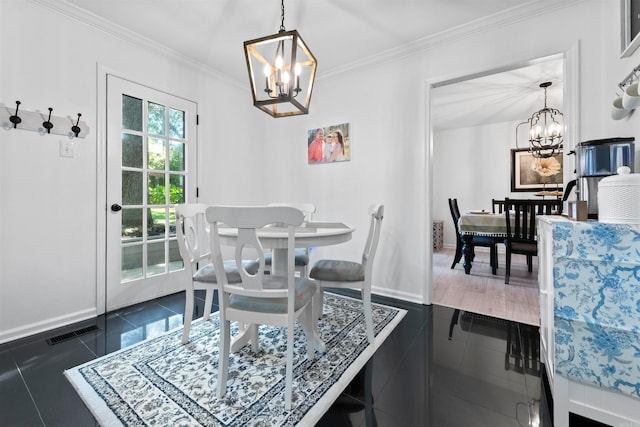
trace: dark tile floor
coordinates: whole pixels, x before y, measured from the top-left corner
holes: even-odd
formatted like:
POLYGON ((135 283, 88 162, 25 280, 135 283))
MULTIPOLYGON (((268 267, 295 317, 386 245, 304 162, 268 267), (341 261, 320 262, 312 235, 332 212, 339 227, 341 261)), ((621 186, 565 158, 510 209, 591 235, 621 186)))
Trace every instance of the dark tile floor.
MULTIPOLYGON (((538 356, 539 340, 537 328, 437 306, 423 306, 386 298, 375 298, 376 302, 401 307, 409 311, 404 319, 379 349, 367 366, 345 391, 319 423, 320 426, 485 426, 490 427, 535 425, 529 423, 530 407, 541 407, 541 426, 551 426, 541 392, 541 367, 538 356)), ((178 326, 182 323, 184 308, 184 294, 180 293, 124 309, 59 330, 0 345, 0 426, 93 426, 96 422, 63 375, 64 370, 178 326), (45 339, 67 332, 94 325, 99 329, 50 346, 45 339)), ((203 300, 197 300, 196 318, 202 316, 203 300)))

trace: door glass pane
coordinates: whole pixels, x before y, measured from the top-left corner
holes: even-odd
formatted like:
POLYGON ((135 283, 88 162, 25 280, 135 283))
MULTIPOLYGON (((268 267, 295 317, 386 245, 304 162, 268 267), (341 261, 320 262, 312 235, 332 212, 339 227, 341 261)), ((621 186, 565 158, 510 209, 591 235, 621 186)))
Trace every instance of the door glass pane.
POLYGON ((123 208, 121 212, 122 222, 122 242, 124 243, 142 241, 143 219, 142 214, 143 210, 139 208, 130 209, 128 208, 123 208))
POLYGON ((171 138, 175 138, 184 139, 185 112, 171 108, 169 110, 169 118, 170 122, 169 135, 171 138))
POLYGON ((169 155, 170 171, 185 171, 185 144, 181 142, 171 141, 169 155))
POLYGON ((122 170, 122 205, 141 205, 143 200, 143 176, 142 172, 130 171, 122 170))
POLYGON ((137 131, 142 131, 143 123, 142 100, 138 98, 133 97, 123 94, 122 97, 122 128, 137 131))
POLYGON ((148 173, 148 204, 166 204, 166 196, 165 175, 162 173, 148 173))
POLYGON ((143 151, 142 136, 126 133, 122 133, 122 166, 126 167, 141 168, 143 167, 143 151))
POLYGON ((157 239, 161 239, 165 237, 165 232, 167 220, 166 214, 167 208, 152 208, 148 209, 147 222, 147 231, 148 239, 153 240, 157 239))
POLYGON ((170 240, 169 243, 169 271, 175 271, 183 269, 183 261, 181 256, 179 250, 178 244, 176 240, 170 240))
POLYGON ((143 263, 143 246, 139 245, 122 247, 121 277, 122 282, 143 278, 143 271, 142 267, 143 263))
POLYGON ((148 102, 148 133, 158 135, 166 135, 165 130, 165 106, 151 102, 148 102))
POLYGON ((158 170, 165 170, 165 160, 166 156, 165 149, 165 140, 160 138, 148 138, 148 165, 149 169, 158 170))
POLYGON ((169 208, 169 216, 168 220, 169 228, 169 237, 174 238, 176 237, 176 222, 175 209, 173 208, 169 208))
POLYGON ((165 241, 150 243, 147 246, 147 276, 152 276, 165 273, 165 241))
POLYGON ((185 191, 185 179, 184 175, 170 174, 170 204, 178 204, 185 203, 185 199, 184 195, 185 191))

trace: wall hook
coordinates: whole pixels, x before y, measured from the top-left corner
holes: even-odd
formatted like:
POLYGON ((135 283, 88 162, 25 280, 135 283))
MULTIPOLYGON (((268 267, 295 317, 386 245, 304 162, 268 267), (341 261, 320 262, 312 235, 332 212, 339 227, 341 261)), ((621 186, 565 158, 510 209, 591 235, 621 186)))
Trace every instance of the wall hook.
POLYGON ((47 129, 47 133, 51 134, 50 133, 51 129, 55 126, 53 124, 51 121, 51 114, 53 109, 50 107, 48 109, 49 111, 49 115, 47 121, 43 122, 43 124, 42 124, 45 129, 47 129))
POLYGON ((10 116, 9 121, 14 124, 14 129, 18 126, 16 125, 22 122, 22 120, 18 115, 19 106, 21 103, 20 101, 16 101, 16 110, 14 115, 10 116))
POLYGON ((78 118, 76 123, 71 129, 72 131, 75 135, 77 138, 82 129, 78 126, 80 120, 81 114, 79 113, 77 114, 78 118))

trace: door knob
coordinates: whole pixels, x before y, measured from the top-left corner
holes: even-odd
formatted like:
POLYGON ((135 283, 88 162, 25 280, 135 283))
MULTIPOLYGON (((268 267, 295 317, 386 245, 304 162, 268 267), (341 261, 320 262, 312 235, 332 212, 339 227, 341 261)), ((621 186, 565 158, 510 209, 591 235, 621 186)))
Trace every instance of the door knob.
POLYGON ((123 208, 118 204, 112 204, 111 207, 111 211, 116 212, 120 211, 123 208))

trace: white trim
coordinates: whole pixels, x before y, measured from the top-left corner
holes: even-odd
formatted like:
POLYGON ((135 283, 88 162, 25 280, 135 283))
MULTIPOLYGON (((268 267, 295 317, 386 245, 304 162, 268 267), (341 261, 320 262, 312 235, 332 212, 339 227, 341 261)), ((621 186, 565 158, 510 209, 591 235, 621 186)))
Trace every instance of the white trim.
MULTIPOLYGON (((322 72, 315 80, 321 80, 358 69, 371 67, 399 60, 445 44, 476 35, 481 32, 492 30, 528 19, 535 16, 546 14, 583 2, 584 0, 537 1, 533 0, 523 5, 517 5, 489 16, 454 27, 381 52, 322 72)), ((87 11, 65 0, 30 0, 36 4, 54 11, 83 24, 90 26, 119 39, 165 55, 199 70, 238 88, 244 89, 246 85, 244 81, 237 80, 234 76, 227 76, 220 71, 180 52, 169 48, 157 42, 87 11)))
POLYGON ((408 43, 344 65, 323 72, 315 80, 320 80, 340 74, 362 68, 369 68, 398 60, 421 53, 439 46, 475 36, 479 33, 514 24, 521 21, 528 20, 535 16, 548 14, 582 2, 585 0, 565 0, 553 2, 530 1, 527 5, 519 5, 484 18, 473 21, 408 43))
MULTIPOLYGON (((425 191, 430 191, 427 199, 425 215, 425 227, 431 223, 432 210, 433 178, 431 172, 433 161, 433 128, 431 122, 431 113, 432 89, 444 85, 521 67, 544 60, 562 57, 564 61, 563 77, 563 105, 565 121, 567 132, 565 154, 571 150, 579 139, 579 64, 579 42, 576 42, 563 51, 541 56, 537 58, 525 61, 514 62, 464 75, 458 75, 428 79, 426 83, 425 93, 427 110, 425 114, 425 141, 426 153, 424 167, 427 172, 425 176, 425 191)), ((428 293, 432 294, 433 282, 433 272, 431 268, 427 279, 428 293)), ((432 264, 433 250, 431 244, 426 249, 431 258, 432 264)), ((426 236, 425 242, 430 238, 426 236)), ((565 171, 571 168, 565 167, 565 171)))
POLYGON ((379 296, 387 297, 396 299, 412 303, 419 304, 424 304, 424 294, 419 294, 399 291, 394 289, 387 288, 383 288, 372 286, 372 293, 379 296))
POLYGON ((173 59, 178 62, 189 65, 193 68, 233 86, 244 89, 246 85, 245 83, 228 76, 210 66, 180 52, 169 48, 168 47, 138 33, 121 26, 83 9, 65 0, 31 0, 33 3, 61 14, 82 24, 87 25, 118 39, 132 44, 141 47, 146 50, 153 51, 173 59))
POLYGON ((64 326, 96 317, 96 307, 91 308, 40 321, 20 326, 16 328, 0 331, 0 344, 27 337, 36 334, 49 331, 64 326))

